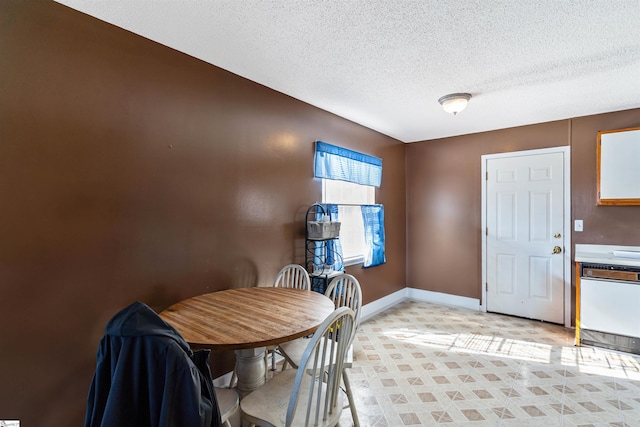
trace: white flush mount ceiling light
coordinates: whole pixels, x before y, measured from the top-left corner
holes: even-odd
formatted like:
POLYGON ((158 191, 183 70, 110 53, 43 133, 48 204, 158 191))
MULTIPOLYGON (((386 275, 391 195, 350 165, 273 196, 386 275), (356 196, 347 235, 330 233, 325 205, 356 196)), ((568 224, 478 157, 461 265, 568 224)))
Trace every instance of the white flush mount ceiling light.
POLYGON ((467 104, 471 97, 471 94, 465 93, 456 93, 447 95, 441 97, 438 101, 442 106, 445 111, 454 115, 461 111, 465 109, 467 104))

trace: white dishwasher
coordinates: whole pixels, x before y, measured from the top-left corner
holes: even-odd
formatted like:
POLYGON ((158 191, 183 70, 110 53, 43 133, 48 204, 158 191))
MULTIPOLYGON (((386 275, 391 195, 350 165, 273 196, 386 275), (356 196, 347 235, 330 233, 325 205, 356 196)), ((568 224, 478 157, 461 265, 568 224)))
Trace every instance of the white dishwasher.
POLYGON ((640 268, 613 265, 583 264, 581 269, 580 278, 580 339, 581 343, 594 345, 619 350, 640 354, 640 268))

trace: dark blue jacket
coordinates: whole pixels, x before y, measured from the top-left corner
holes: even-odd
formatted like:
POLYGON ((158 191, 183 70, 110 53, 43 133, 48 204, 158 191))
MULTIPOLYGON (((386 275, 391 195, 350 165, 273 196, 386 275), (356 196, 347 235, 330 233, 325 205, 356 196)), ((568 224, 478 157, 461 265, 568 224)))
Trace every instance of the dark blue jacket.
POLYGON ((153 310, 143 303, 136 302, 116 314, 107 324, 106 332, 99 345, 96 369, 89 392, 85 422, 85 427, 221 427, 220 415, 208 362, 209 350, 192 351, 187 343, 175 329, 160 318, 153 310))

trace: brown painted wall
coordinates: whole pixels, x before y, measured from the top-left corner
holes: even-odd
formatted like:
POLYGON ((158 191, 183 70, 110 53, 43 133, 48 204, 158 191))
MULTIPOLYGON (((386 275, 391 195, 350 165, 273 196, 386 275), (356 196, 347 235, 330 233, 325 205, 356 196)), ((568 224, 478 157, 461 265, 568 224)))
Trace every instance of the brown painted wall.
POLYGON ((571 219, 584 219, 584 232, 571 232, 572 245, 579 243, 633 245, 640 245, 640 206, 612 207, 596 207, 596 140, 598 131, 640 126, 640 110, 636 109, 591 116, 411 144, 407 146, 407 168, 408 286, 415 288, 481 299, 481 155, 571 145, 571 219))
POLYGON ((568 130, 566 122, 553 122, 542 124, 411 144, 407 146, 407 213, 408 239, 408 286, 416 288, 480 299, 481 295, 481 155, 566 145, 568 130))
MULTIPOLYGON (((572 120, 572 218, 584 220, 584 232, 574 232, 571 240, 575 244, 640 245, 640 206, 596 206, 596 135, 598 131, 617 129, 621 129, 640 126, 640 109, 577 118, 572 120)), ((636 167, 640 168, 640 159, 636 167)))
MULTIPOLYGON (((387 264, 367 271, 354 267, 347 269, 362 281, 365 304, 405 287, 405 146, 397 141, 195 59, 52 2, 11 0, 0 2, 0 278, 0 419, 21 419, 24 426, 81 426, 98 344, 108 318, 131 301, 140 300, 159 310, 185 297, 235 286, 270 285, 280 267, 289 262, 303 262, 303 214, 308 205, 321 198, 321 183, 312 176, 314 140, 320 139, 384 158, 384 178, 376 197, 386 207, 387 264)), ((214 376, 230 370, 231 354, 213 356, 214 376)))

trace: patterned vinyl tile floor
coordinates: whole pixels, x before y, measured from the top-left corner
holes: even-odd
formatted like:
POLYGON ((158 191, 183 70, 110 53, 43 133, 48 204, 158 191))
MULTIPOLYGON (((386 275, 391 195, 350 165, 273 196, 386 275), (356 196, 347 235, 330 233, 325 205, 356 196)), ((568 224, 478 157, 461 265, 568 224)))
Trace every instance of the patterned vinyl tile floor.
MULTIPOLYGON (((640 426, 640 356, 588 346, 574 347, 574 331, 554 324, 415 301, 405 301, 361 324, 354 343, 354 363, 349 372, 361 425, 368 427, 427 426, 488 426, 511 427, 538 426, 640 426)), ((341 415, 340 427, 353 427, 350 411, 346 408, 341 415)))

